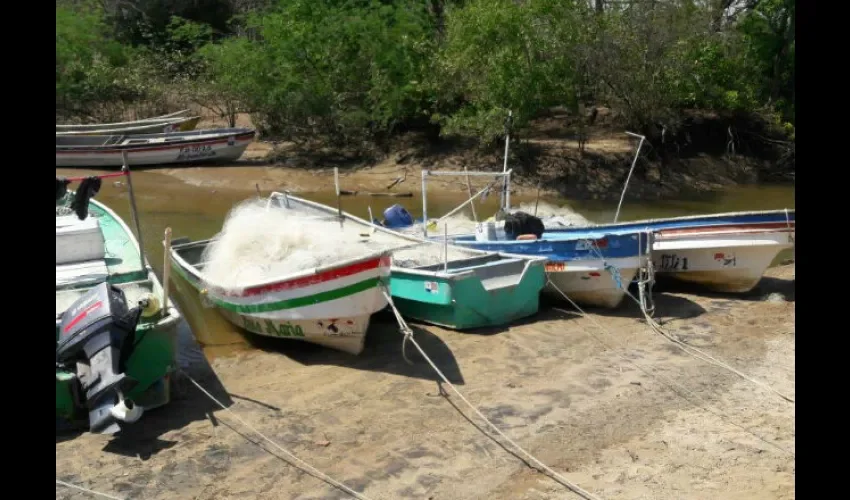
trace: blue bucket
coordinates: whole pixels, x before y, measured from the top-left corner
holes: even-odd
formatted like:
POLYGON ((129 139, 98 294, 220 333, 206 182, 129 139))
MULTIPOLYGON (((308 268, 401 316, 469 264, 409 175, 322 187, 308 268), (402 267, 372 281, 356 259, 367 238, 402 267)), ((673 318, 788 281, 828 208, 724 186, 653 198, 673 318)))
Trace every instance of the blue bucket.
POLYGON ((385 210, 383 214, 384 218, 384 226, 390 228, 394 228, 411 226, 414 222, 412 215, 402 206, 398 204, 395 204, 385 210))

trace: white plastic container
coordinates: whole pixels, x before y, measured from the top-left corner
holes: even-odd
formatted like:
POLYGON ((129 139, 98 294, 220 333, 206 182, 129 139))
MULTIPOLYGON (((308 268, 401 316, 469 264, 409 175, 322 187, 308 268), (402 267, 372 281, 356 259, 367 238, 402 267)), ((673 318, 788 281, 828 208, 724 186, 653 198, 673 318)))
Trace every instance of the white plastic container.
POLYGON ((487 221, 476 224, 476 230, 475 234, 476 238, 476 241, 493 241, 497 240, 496 227, 494 221, 487 221))

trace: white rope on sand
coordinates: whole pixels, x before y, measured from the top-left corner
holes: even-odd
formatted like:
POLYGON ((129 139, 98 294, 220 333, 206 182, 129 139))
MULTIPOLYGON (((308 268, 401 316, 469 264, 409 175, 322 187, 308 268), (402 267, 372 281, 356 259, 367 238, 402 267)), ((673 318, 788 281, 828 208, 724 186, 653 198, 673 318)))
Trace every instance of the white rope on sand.
MULTIPOLYGON (((697 348, 689 345, 675 338, 663 330, 661 326, 651 316, 651 311, 646 310, 645 303, 628 291, 628 284, 624 285, 620 283, 616 276, 612 273, 619 287, 623 290, 625 295, 632 299, 639 307, 646 320, 647 325, 654 331, 678 347, 687 354, 713 365, 730 371, 745 380, 776 394, 781 398, 791 403, 796 403, 793 398, 780 392, 766 384, 755 379, 749 376, 725 362, 716 358, 697 348)), ((592 247, 600 260, 606 261, 597 245, 594 242, 592 247)), ((606 264, 606 269, 611 273, 610 267, 616 270, 616 267, 606 264)), ((557 290, 566 297, 563 291, 557 290)), ((652 265, 650 260, 649 265, 652 265)))
POLYGON ((714 357, 707 353, 695 347, 689 345, 675 338, 670 334, 664 331, 661 326, 646 312, 637 298, 626 289, 625 294, 638 304, 643 314, 650 329, 657 333, 678 347, 684 352, 697 359, 699 359, 734 373, 743 379, 774 393, 784 400, 795 404, 795 399, 780 392, 766 384, 751 377, 733 367, 727 363, 714 357))
POLYGON ((226 411, 230 412, 234 418, 256 434, 261 437, 312 474, 326 482, 344 491, 353 497, 359 500, 370 500, 369 498, 357 492, 340 482, 323 473, 311 465, 296 456, 266 436, 246 422, 237 415, 229 408, 224 405, 205 389, 187 373, 182 374, 210 399, 226 411))
POLYGON ((410 341, 427 362, 449 388, 481 419, 502 438, 520 452, 528 459, 550 474, 554 479, 575 493, 587 500, 598 500, 599 498, 575 484, 543 463, 520 446, 501 431, 469 401, 460 393, 424 351, 414 338, 412 330, 408 326, 395 306, 389 293, 382 286, 382 292, 395 316, 404 337, 404 344, 410 341))
POLYGON ((88 493, 92 495, 107 498, 114 500, 123 500, 122 498, 110 495, 105 493, 99 492, 79 486, 56 479, 56 484, 88 493))
MULTIPOLYGON (((705 400, 692 391, 677 383, 667 378, 649 371, 637 363, 620 353, 616 353, 623 359, 651 377, 655 378, 664 385, 674 391, 677 395, 714 415, 724 422, 735 426, 763 442, 786 454, 796 457, 794 453, 756 434, 744 426, 728 420, 720 413, 693 401, 684 396, 680 391, 684 392, 697 399, 705 402, 705 400), (675 386, 679 387, 678 391, 675 386), (667 379, 666 383, 663 379, 667 379)), ((598 320, 584 311, 558 287, 547 278, 549 284, 556 290, 578 311, 580 315, 591 320, 598 328, 613 338, 613 333, 602 325, 598 320)), ((593 338, 609 348, 613 349, 610 345, 585 330, 584 331, 593 338)), ((567 314, 576 314, 559 308, 552 308, 555 310, 567 314)), ((616 342, 622 350, 628 349, 622 343, 616 342)))

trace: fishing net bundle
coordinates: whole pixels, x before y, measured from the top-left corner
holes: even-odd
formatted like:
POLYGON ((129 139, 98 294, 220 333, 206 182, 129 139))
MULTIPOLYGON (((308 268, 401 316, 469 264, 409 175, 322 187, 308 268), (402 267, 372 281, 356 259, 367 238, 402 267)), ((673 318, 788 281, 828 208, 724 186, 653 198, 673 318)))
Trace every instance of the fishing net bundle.
MULTIPOLYGON (((417 243, 392 234, 374 232, 367 226, 348 220, 341 224, 337 216, 301 207, 293 201, 291 209, 273 206, 267 209, 266 200, 252 199, 238 204, 228 213, 222 228, 202 254, 203 273, 207 282, 235 290, 285 277, 305 270, 363 257, 383 251, 392 250, 394 266, 415 267, 440 263, 446 259, 443 245, 438 243, 417 243)), ((471 257, 470 252, 450 247, 448 259, 471 257)))

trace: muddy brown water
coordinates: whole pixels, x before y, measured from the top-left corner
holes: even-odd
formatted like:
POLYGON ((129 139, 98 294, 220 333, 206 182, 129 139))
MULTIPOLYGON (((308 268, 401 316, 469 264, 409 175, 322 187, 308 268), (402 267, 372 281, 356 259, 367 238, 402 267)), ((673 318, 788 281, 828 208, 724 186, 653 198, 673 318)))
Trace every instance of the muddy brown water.
MULTIPOLYGON (((243 183, 234 182, 232 186, 218 178, 214 187, 204 182, 191 182, 154 170, 133 172, 132 178, 146 256, 160 277, 163 269, 163 235, 166 227, 172 227, 173 238, 187 237, 193 240, 210 238, 217 233, 233 205, 256 195, 257 190, 245 188, 243 183)), ((795 208, 794 186, 741 186, 708 195, 679 200, 624 202, 619 221, 719 212, 795 208)), ((170 282, 171 297, 177 302, 197 340, 202 344, 208 359, 251 348, 245 342, 242 331, 227 322, 213 310, 201 304, 195 292, 184 282, 177 277, 170 282)), ((384 209, 395 203, 402 205, 418 218, 423 213, 420 193, 414 192, 412 197, 402 198, 358 196, 342 197, 341 204, 343 210, 368 219, 369 207, 375 217, 380 217, 384 209)), ((542 197, 539 202, 570 209, 593 222, 612 221, 618 203, 603 201, 583 201, 542 197)), ((135 230, 129 202, 129 189, 123 179, 106 178, 96 198, 116 211, 135 230)), ((429 218, 442 215, 466 201, 463 192, 429 189, 428 204, 429 218)), ((299 196, 333 206, 337 203, 331 179, 330 189, 300 191, 299 196)), ((499 203, 498 191, 475 205, 479 219, 494 215, 499 203)), ((57 176, 74 177, 97 172, 95 170, 57 169, 57 176)), ((534 204, 536 197, 511 195, 511 205, 534 204)), ((784 253, 776 258, 775 264, 791 256, 784 253)))

